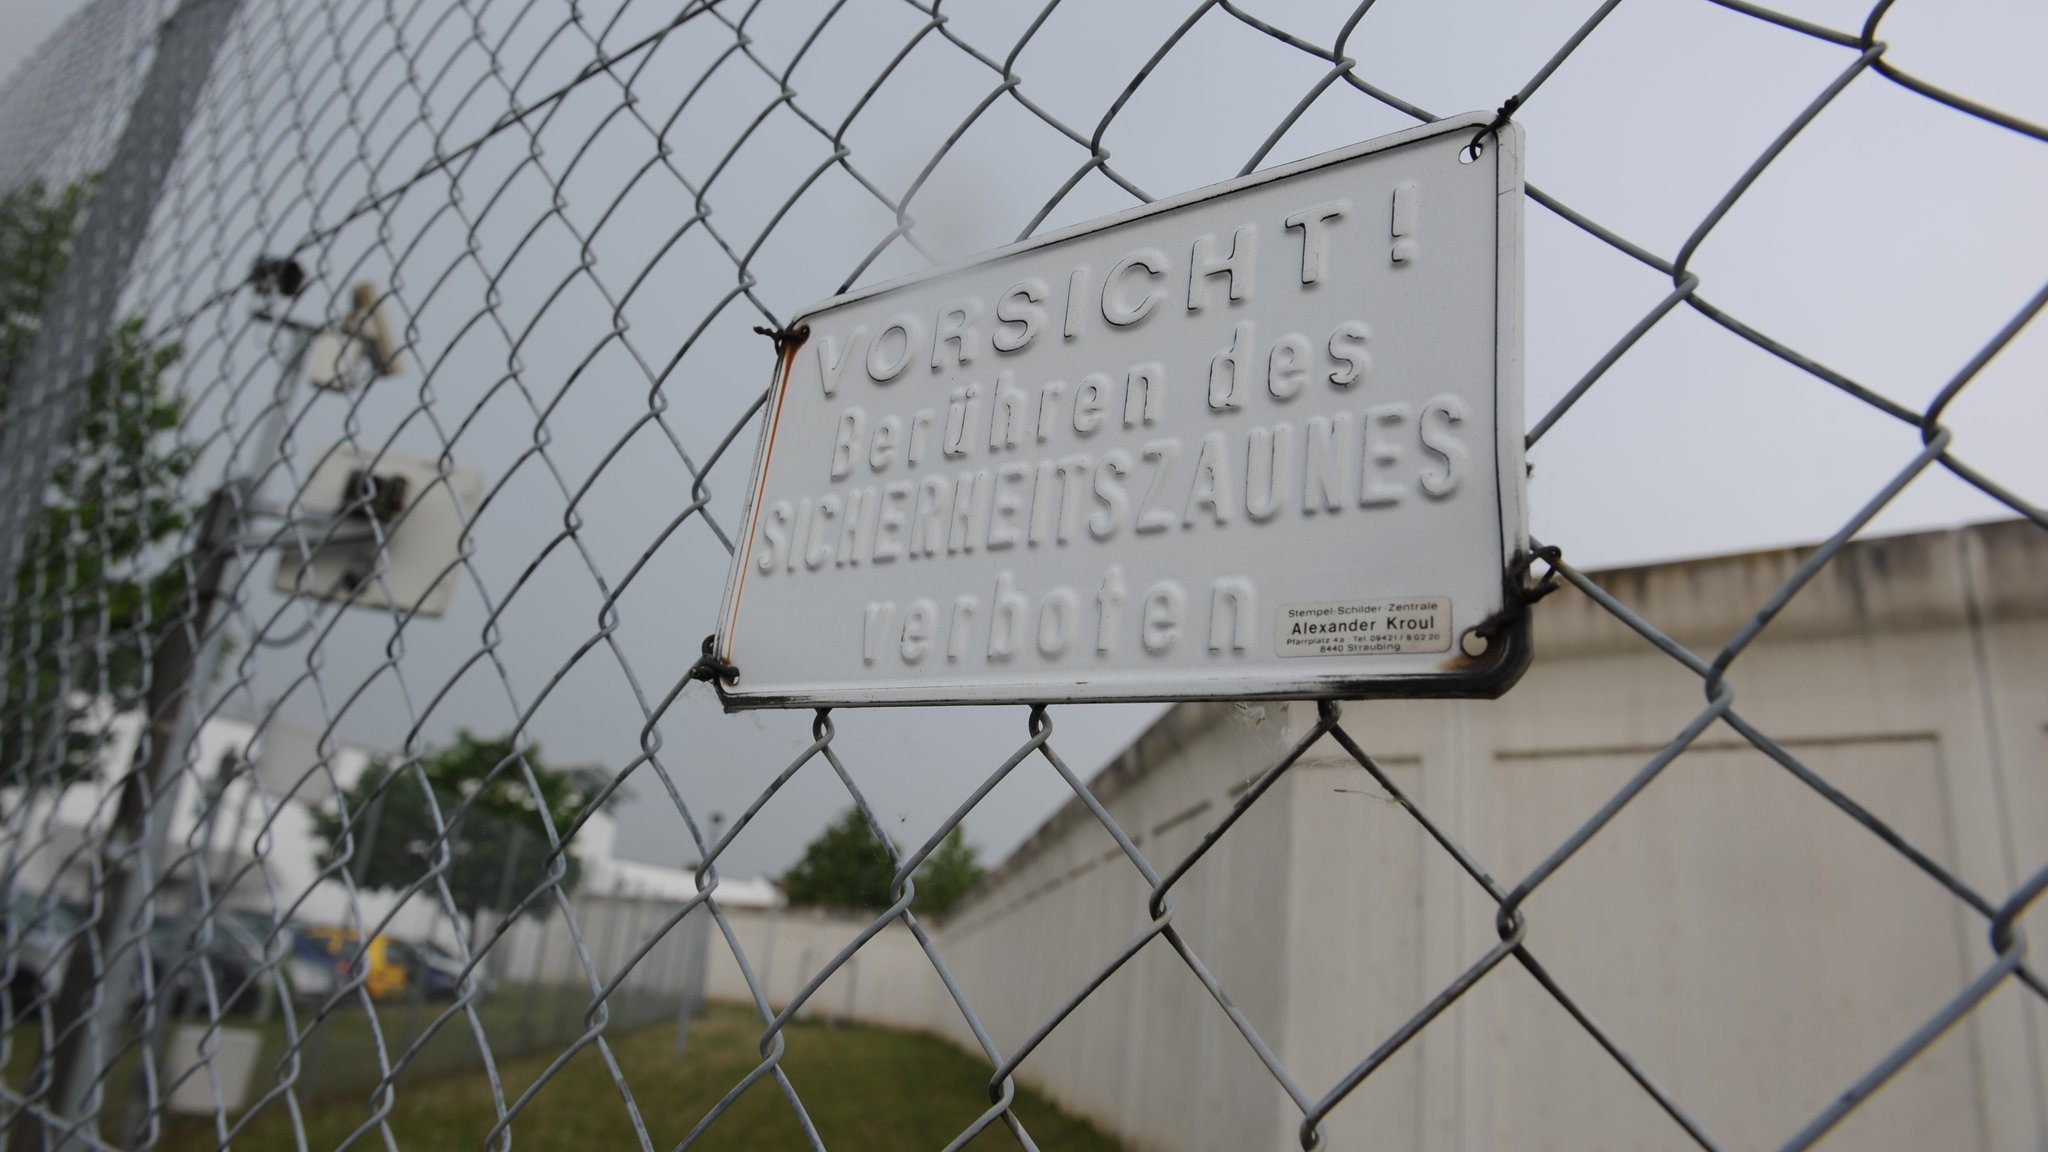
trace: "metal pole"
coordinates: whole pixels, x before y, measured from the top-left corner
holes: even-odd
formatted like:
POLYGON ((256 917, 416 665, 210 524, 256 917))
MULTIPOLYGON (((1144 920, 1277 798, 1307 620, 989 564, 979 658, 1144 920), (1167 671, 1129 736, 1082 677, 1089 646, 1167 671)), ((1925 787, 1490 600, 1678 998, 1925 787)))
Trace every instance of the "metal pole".
POLYGON ((699 934, 697 926, 708 922, 710 918, 709 910, 700 908, 689 913, 677 924, 678 938, 675 947, 683 952, 683 967, 681 983, 677 993, 678 1009, 674 1051, 678 1061, 686 1055, 689 1031, 695 1012, 691 992, 694 976, 692 965, 696 950, 690 948, 692 938, 699 934))
MULTIPOLYGON (((201 845, 201 859, 206 862, 210 873, 215 870, 218 853, 219 810, 231 785, 238 774, 243 762, 239 751, 231 750, 223 754, 213 775, 195 806, 195 816, 201 828, 195 837, 201 845)), ((237 845, 231 841, 228 850, 228 859, 220 864, 218 870, 224 877, 233 875, 233 858, 237 853, 237 845)), ((217 889, 216 899, 224 898, 227 891, 217 889)))
MULTIPOLYGON (((229 860, 232 865, 239 859, 246 836, 248 813, 257 788, 261 787, 260 778, 252 766, 244 780, 229 841, 229 860)), ((253 1021, 259 1024, 268 1022, 276 1008, 279 994, 276 977, 279 973, 274 972, 271 978, 258 981, 259 998, 253 1021)), ((265 959, 269 960, 275 942, 279 941, 279 924, 273 923, 272 932, 263 942, 265 959)))
MULTIPOLYGON (((523 826, 514 824, 503 867, 495 907, 502 915, 512 907, 517 869, 522 852, 525 835, 523 826)), ((509 957, 502 950, 492 957, 489 963, 485 965, 486 970, 502 977, 509 972, 509 957)), ((481 934, 477 934, 475 939, 482 940, 481 934)))
POLYGON ((674 989, 678 1006, 675 1045, 675 1055, 679 1058, 684 1055, 687 1045, 687 1035, 690 1013, 687 993, 688 979, 686 947, 694 911, 685 915, 675 928, 675 937, 664 953, 661 987, 664 992, 670 991, 670 977, 674 972, 678 954, 684 955, 684 969, 681 980, 674 989))
MULTIPOLYGON (((73 947, 52 1012, 60 1040, 53 1055, 48 1109, 53 1116, 75 1118, 59 1130, 97 1137, 97 1116, 86 1107, 100 1078, 104 1030, 142 1004, 141 969, 147 926, 140 921, 144 903, 160 884, 177 794, 205 711, 201 698, 216 678, 226 629, 215 625, 214 610, 222 590, 239 584, 244 514, 279 457, 306 352, 317 329, 294 327, 294 346, 276 388, 255 458, 245 473, 216 490, 202 513, 194 548, 190 612, 167 621, 152 650, 140 763, 123 778, 117 812, 100 849, 108 913, 94 928, 100 948, 73 947), (94 951, 107 960, 96 990, 92 972, 94 951)), ((15 1140, 25 1140, 29 1125, 17 1126, 15 1140)))
POLYGON ((621 918, 621 908, 626 888, 623 878, 615 875, 613 879, 612 890, 607 905, 608 911, 604 945, 597 963, 598 974, 601 982, 609 982, 612 975, 611 963, 616 953, 617 939, 621 918))
MULTIPOLYGON (((310 1035, 310 1042, 304 1046, 305 1054, 301 1067, 298 1090, 303 1099, 317 1099, 317 1087, 322 1067, 325 1046, 333 1019, 331 1015, 319 1020, 310 1035)), ((361 844, 354 847, 353 869, 356 888, 363 886, 375 848, 381 817, 389 791, 388 787, 378 793, 368 806, 364 819, 364 831, 361 844)), ((362 939, 362 925, 358 925, 357 954, 353 963, 361 964, 367 961, 369 943, 367 939, 362 939)), ((338 946, 345 949, 347 942, 341 941, 338 946)))
POLYGON ((378 834, 381 817, 390 788, 397 785, 388 785, 375 796, 367 807, 363 822, 363 833, 361 843, 352 849, 357 853, 353 868, 355 885, 359 888, 364 884, 378 834))
POLYGON ((194 702, 188 698, 197 662, 210 665, 219 650, 208 630, 222 582, 229 569, 239 520, 236 495, 225 487, 213 496, 203 513, 194 558, 191 613, 163 630, 152 655, 143 758, 123 779, 116 814, 100 848, 105 913, 93 929, 99 946, 72 947, 52 1010, 58 1037, 52 1056, 49 1108, 54 1117, 70 1118, 52 1134, 43 1130, 53 1125, 17 1123, 11 1147, 17 1152, 28 1152, 47 1143, 63 1146, 74 1128, 95 1139, 98 1119, 86 1109, 99 1081, 105 1033, 132 1012, 140 952, 146 945, 146 925, 138 922, 159 873, 167 844, 177 764, 196 727, 194 702), (96 980, 94 955, 106 958, 106 971, 96 980))
MULTIPOLYGON (((211 873, 216 844, 220 809, 232 784, 250 766, 236 749, 225 753, 196 803, 194 815, 197 827, 190 837, 201 846, 201 861, 211 873)), ((157 1011, 145 1048, 154 1055, 158 1077, 163 1077, 173 1026, 192 1025, 206 1008, 202 989, 189 991, 174 1021, 168 1011, 157 1011)), ((125 1146, 137 1147, 147 1138, 149 1121, 153 1113, 149 1078, 137 1074, 131 1082, 127 1115, 123 1124, 125 1146)), ((213 902, 216 908, 225 898, 228 890, 216 888, 213 902)), ((231 987, 217 986, 216 993, 225 996, 239 991, 231 987)), ((223 1000, 219 1006, 224 1013, 232 1008, 233 1003, 223 1000)), ((232 874, 232 859, 221 870, 222 874, 232 874)), ((230 843, 230 857, 234 854, 235 842, 230 843)), ((200 964, 211 963, 201 956, 200 964)), ((255 990, 241 990, 245 996, 255 990)))
POLYGON ((781 908, 781 903, 771 903, 760 965, 760 984, 764 995, 773 1001, 773 989, 772 978, 777 930, 781 908))
MULTIPOLYGON (((675 1054, 678 1059, 685 1055, 690 1023, 699 1010, 698 997, 695 993, 703 978, 702 967, 706 959, 701 948, 690 948, 692 937, 708 935, 711 916, 709 908, 703 908, 701 916, 693 911, 675 926, 679 935, 678 946, 684 953, 681 987, 677 991, 678 1009, 675 1054), (699 926, 698 930, 691 927, 693 919, 699 926)), ((721 842, 725 818, 722 812, 711 812, 710 817, 710 844, 715 847, 721 842)), ((693 872, 702 867, 702 863, 692 863, 689 867, 693 872)), ((769 944, 772 959, 772 927, 769 944)))
MULTIPOLYGON (((113 328, 123 283, 139 248, 240 0, 188 0, 159 29, 155 55, 113 152, 101 173, 86 218, 44 303, 42 324, 23 361, 5 421, 0 421, 0 571, 14 573, 29 549, 39 498, 86 397, 78 382, 90 372, 113 328)), ((10 605, 15 594, 12 580, 5 582, 10 605)))
MULTIPOLYGON (((28 351, 7 418, 0 428, 0 571, 14 572, 28 549, 40 496, 86 397, 77 381, 91 371, 113 326, 121 285, 148 229, 150 219, 240 0, 188 0, 159 30, 157 50, 66 262, 44 304, 45 322, 28 351)), ((74 1129, 96 1138, 97 1118, 85 1108, 98 1079, 106 1008, 119 1015, 128 1005, 95 998, 91 955, 131 955, 143 945, 133 932, 133 918, 162 858, 163 836, 171 810, 163 801, 175 735, 187 709, 180 708, 197 657, 189 638, 204 634, 229 556, 234 522, 232 502, 217 494, 205 513, 196 551, 192 632, 173 627, 156 648, 149 695, 150 753, 125 781, 115 820, 100 849, 113 915, 96 926, 100 947, 74 946, 52 1011, 57 1033, 45 1119, 38 1124, 16 1115, 9 1146, 22 1152, 63 1142, 74 1129)), ((8 603, 16 596, 15 581, 5 581, 8 603)))
POLYGON ((657 995, 666 995, 675 990, 674 981, 676 958, 681 951, 676 943, 687 934, 689 915, 685 914, 684 918, 672 928, 671 946, 661 950, 662 957, 660 974, 653 983, 657 995))
MULTIPOLYGON (((570 1001, 579 990, 576 969, 575 943, 573 932, 570 941, 570 955, 565 983, 556 991, 555 1009, 552 1015, 552 1026, 551 1039, 566 1035, 568 1031, 566 1016, 570 1001)), ((576 920, 574 904, 576 899, 572 895, 569 909, 563 913, 563 928, 568 931, 572 920, 576 920)), ((592 895, 587 890, 580 893, 585 914, 580 920, 587 921, 592 901, 592 895)))
POLYGON ((521 1053, 533 1050, 535 1043, 533 1028, 535 1007, 546 978, 546 955, 553 933, 551 922, 544 917, 539 919, 533 952, 532 979, 521 995, 521 1012, 519 1029, 521 1053))
POLYGON ((707 908, 703 914, 695 917, 697 927, 691 942, 693 960, 690 965, 690 983, 687 993, 692 1017, 703 1014, 707 996, 708 970, 712 929, 712 919, 707 908))
MULTIPOLYGON (((644 971, 636 965, 632 973, 620 982, 618 992, 630 992, 628 1001, 631 1005, 631 1020, 623 1022, 629 1027, 636 1027, 640 1022, 640 1013, 646 998, 644 971)), ((636 946, 640 939, 643 925, 643 918, 647 902, 642 888, 637 884, 632 889, 630 926, 627 933, 627 941, 629 950, 636 946)))
MULTIPOLYGON (((790 999, 795 999, 795 994, 807 984, 813 974, 812 963, 814 947, 807 943, 800 955, 796 979, 790 999)), ((799 1019, 806 1010, 813 1018, 818 1013, 814 1000, 805 1004, 803 1009, 799 1009, 799 1019)), ((771 1008, 774 1003, 771 991, 771 1008)))

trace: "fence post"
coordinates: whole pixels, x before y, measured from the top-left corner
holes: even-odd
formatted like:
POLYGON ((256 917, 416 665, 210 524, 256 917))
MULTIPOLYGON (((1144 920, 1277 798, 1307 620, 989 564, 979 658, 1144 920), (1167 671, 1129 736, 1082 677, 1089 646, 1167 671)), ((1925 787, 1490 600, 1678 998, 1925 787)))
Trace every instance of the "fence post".
POLYGON ((551 908, 542 912, 536 921, 536 937, 533 949, 532 976, 531 985, 519 996, 522 1003, 519 1028, 520 1052, 531 1051, 535 1046, 533 1023, 536 1004, 546 980, 546 958, 553 931, 547 912, 552 912, 551 908))
MULTIPOLYGON (((111 327, 124 282, 240 0, 189 0, 160 28, 156 54, 94 196, 91 208, 43 308, 46 321, 29 349, 0 434, 0 570, 12 574, 21 564, 58 444, 64 443, 85 398, 75 382, 90 371, 111 327)), ((167 780, 168 746, 185 709, 180 706, 195 655, 182 628, 160 639, 152 668, 149 721, 155 729, 147 759, 126 780, 115 820, 102 845, 113 915, 98 926, 103 956, 127 932, 163 853, 171 812, 160 790, 167 780)), ((74 947, 52 1014, 58 1033, 48 1097, 49 1117, 68 1121, 52 1141, 51 1122, 14 1124, 11 1146, 21 1152, 54 1142, 64 1145, 81 1126, 90 1137, 98 1124, 84 1113, 110 1017, 127 1011, 124 1003, 93 1003, 92 948, 74 947)), ((203 634, 228 551, 220 548, 235 519, 217 495, 200 532, 196 611, 189 637, 203 634)), ((15 580, 4 581, 10 605, 17 593, 15 580)))
MULTIPOLYGON (((677 925, 678 936, 675 948, 671 949, 669 965, 673 964, 674 953, 680 949, 684 954, 680 985, 675 993, 678 1006, 674 1054, 679 1060, 686 1055, 688 1034, 693 1013, 690 992, 691 977, 689 941, 694 932, 692 921, 698 919, 698 911, 705 911, 704 919, 708 919, 708 910, 692 909, 677 925)), ((664 967, 665 986, 668 966, 664 967)))
MULTIPOLYGON (((177 758, 195 735, 197 706, 189 691, 204 678, 194 676, 194 664, 209 664, 218 647, 203 640, 211 621, 215 599, 233 554, 232 533, 239 522, 234 498, 226 488, 216 494, 203 514, 196 549, 191 613, 162 630, 152 654, 142 761, 124 776, 114 819, 100 846, 105 892, 102 916, 93 929, 99 948, 78 945, 70 949, 52 1011, 57 1034, 49 1094, 50 1113, 70 1121, 53 1142, 63 1147, 81 1126, 88 1137, 96 1134, 97 1120, 85 1113, 106 1045, 104 1033, 134 1010, 142 953, 147 946, 146 925, 139 922, 146 902, 154 896, 168 844, 177 758), (105 970, 95 979, 95 953, 105 958, 105 970)), ((20 1152, 39 1146, 43 1125, 17 1124, 11 1147, 20 1152)))
POLYGON ((777 930, 781 908, 780 903, 771 903, 762 951, 759 980, 763 993, 773 1003, 773 987, 772 978, 777 930))
POLYGON ((696 917, 697 925, 691 944, 691 957, 689 970, 689 981, 686 993, 693 1017, 703 1014, 707 1000, 708 972, 710 945, 713 938, 713 921, 708 909, 703 909, 702 914, 696 917))
MULTIPOLYGON (((610 982, 612 969, 612 962, 616 954, 618 930, 621 918, 621 907, 626 889, 624 878, 614 875, 611 893, 607 900, 607 920, 604 945, 596 965, 600 986, 610 982)), ((607 1000, 606 1011, 608 1023, 611 1013, 611 1006, 607 1000)))
MULTIPOLYGON (((329 1030, 336 1017, 329 1015, 314 1023, 301 1065, 299 1093, 303 1099, 315 1099, 329 1030)), ((361 844, 353 847, 354 881, 359 889, 367 876, 368 867, 374 853, 382 813, 389 790, 393 783, 378 793, 369 804, 363 818, 363 834, 361 844)), ((368 925, 358 924, 357 963, 363 963, 370 942, 363 934, 368 925)))
MULTIPOLYGON (((562 929, 570 934, 569 947, 570 953, 564 985, 557 996, 553 1018, 553 1035, 559 1037, 569 1030, 565 1018, 571 999, 582 992, 575 936, 581 931, 580 924, 589 919, 588 914, 593 904, 593 897, 586 887, 579 885, 579 893, 585 916, 575 916, 575 898, 570 899, 569 908, 562 913, 562 929)), ((588 943, 587 937, 585 941, 586 951, 588 943)))
MULTIPOLYGON (((807 942, 800 955, 796 978, 792 986, 792 994, 785 1003, 796 998, 813 974, 812 964, 815 948, 807 942)), ((816 999, 805 1002, 794 1019, 801 1018, 806 1012, 814 1018, 817 1014, 816 999)), ((769 993, 772 1007, 772 989, 769 993)))
MULTIPOLYGON (((525 836, 524 827, 515 823, 512 830, 511 841, 508 847, 497 894, 496 908, 502 918, 514 904, 514 888, 525 836)), ((485 971, 502 976, 509 971, 509 958, 501 953, 484 965, 485 971)), ((474 934, 474 938, 480 940, 483 934, 479 932, 474 934)))
MULTIPOLYGON (((635 885, 631 926, 628 935, 628 948, 637 948, 643 931, 645 914, 651 902, 644 887, 635 885)), ((634 987, 633 999, 634 1009, 632 1024, 637 1026, 645 1003, 648 999, 646 975, 636 964, 634 972, 620 983, 622 991, 629 983, 634 987)))

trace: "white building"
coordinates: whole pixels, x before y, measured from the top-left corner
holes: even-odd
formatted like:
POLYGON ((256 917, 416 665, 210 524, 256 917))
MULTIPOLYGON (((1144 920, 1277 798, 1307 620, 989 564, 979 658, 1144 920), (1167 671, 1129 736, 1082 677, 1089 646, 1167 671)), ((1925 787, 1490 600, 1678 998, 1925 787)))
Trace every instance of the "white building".
MULTIPOLYGON (((454 927, 430 890, 404 900, 401 892, 357 890, 353 895, 340 879, 320 873, 310 811, 331 806, 336 791, 350 788, 375 759, 370 752, 332 741, 323 749, 317 734, 273 719, 257 742, 253 724, 219 717, 202 725, 191 766, 171 807, 168 848, 174 882, 166 887, 178 902, 190 900, 197 862, 204 860, 213 901, 221 906, 313 924, 374 925, 387 922, 390 935, 455 943, 454 927), (250 758, 254 771, 230 773, 211 820, 203 819, 208 791, 216 787, 224 768, 250 758)), ((107 737, 98 787, 75 786, 18 817, 29 852, 20 864, 19 883, 28 891, 51 891, 81 901, 89 893, 90 855, 81 845, 97 841, 111 821, 119 778, 133 760, 141 716, 129 712, 104 720, 107 737)), ((580 890, 605 897, 678 902, 695 895, 695 875, 687 870, 622 859, 615 854, 616 822, 607 812, 592 815, 576 833, 571 847, 581 866, 580 890)))

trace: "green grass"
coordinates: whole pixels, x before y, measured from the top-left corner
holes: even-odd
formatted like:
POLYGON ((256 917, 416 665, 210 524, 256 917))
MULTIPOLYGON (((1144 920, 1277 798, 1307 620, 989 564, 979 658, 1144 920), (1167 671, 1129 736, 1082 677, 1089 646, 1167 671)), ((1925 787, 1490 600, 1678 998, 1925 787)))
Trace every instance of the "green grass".
MULTIPOLYGON (((481 1070, 481 1060, 468 1015, 458 1010, 436 1025, 437 1019, 451 1011, 448 1003, 397 1002, 377 1004, 375 1033, 362 1010, 350 1003, 313 1027, 301 1016, 300 1102, 337 1099, 363 1100, 382 1078, 376 1049, 380 1032, 386 1060, 395 1064, 423 1034, 427 1037, 407 1062, 403 1075, 415 1081, 449 1073, 481 1070)), ((558 1053, 585 1030, 584 1014, 591 998, 587 989, 568 987, 509 987, 476 1002, 476 1010, 494 1057, 501 1062, 532 1052, 558 1053)), ((609 998, 607 1034, 664 1021, 673 1024, 673 1003, 621 991, 609 998)), ((287 1032, 280 1019, 259 1026, 266 1032, 258 1079, 274 1085, 277 1068, 288 1052, 287 1032)))
MULTIPOLYGON (((835 1152, 876 1152, 942 1148, 984 1109, 987 1065, 935 1037, 883 1029, 798 1023, 787 1029, 783 1064, 825 1146, 835 1152)), ((634 1031, 607 1030, 607 1036, 656 1149, 672 1149, 711 1107, 758 1064, 759 1018, 738 1006, 712 1006, 691 1030, 686 1057, 675 1058, 673 1025, 654 1025, 634 1031)), ((637 1147, 623 1099, 595 1047, 587 1047, 548 1080, 511 1125, 515 1148, 530 1152, 637 1147)), ((387 1124, 401 1149, 480 1149, 498 1114, 482 1072, 423 1074, 410 1071, 400 1079, 387 1124)), ((805 1148, 807 1144, 788 1103, 771 1078, 761 1078, 693 1146, 719 1152, 805 1148)), ((1040 1147, 1068 1152, 1116 1152, 1120 1145, 1031 1092, 1021 1090, 1016 1109, 1040 1147)), ((370 1117, 366 1093, 353 1100, 329 1100, 302 1109, 306 1146, 315 1149, 335 1148, 370 1117)), ((255 1115, 234 1142, 235 1148, 255 1150, 295 1146, 290 1118, 281 1099, 255 1115)), ((561 1049, 553 1047, 499 1065, 508 1103, 529 1087, 561 1049)), ((216 1147, 211 1123, 180 1119, 172 1124, 161 1147, 171 1152, 201 1152, 216 1147)), ((1015 1148, 1013 1139, 998 1123, 970 1146, 979 1149, 1015 1148)), ((382 1141, 373 1129, 357 1147, 377 1147, 382 1141)))
MULTIPOLYGON (((303 1005, 296 1016, 299 1030, 297 1090, 301 1104, 338 1098, 361 1102, 380 1081, 379 1041, 388 1062, 398 1062, 422 1035, 426 1038, 407 1061, 403 1075, 412 1081, 482 1068, 468 1016, 458 1011, 436 1025, 450 1004, 418 1000, 377 1003, 374 1030, 370 1017, 351 998, 316 1023, 303 1005)), ((558 1053, 585 1030, 583 1017, 591 999, 586 988, 544 986, 508 988, 477 1001, 476 1009, 495 1057, 502 1061, 533 1052, 558 1053)), ((262 1023, 248 1016, 230 1016, 225 1028, 260 1031, 264 1038, 256 1079, 260 1085, 275 1085, 281 1064, 293 1053, 282 1014, 274 1008, 262 1023)), ((673 1020, 673 1001, 620 990, 609 999, 608 1034, 673 1020)), ((18 1021, 3 1077, 10 1090, 26 1089, 40 1054, 40 1024, 18 1021)), ((132 1056, 118 1063, 107 1078, 102 1114, 110 1119, 124 1115, 138 1062, 132 1056)))

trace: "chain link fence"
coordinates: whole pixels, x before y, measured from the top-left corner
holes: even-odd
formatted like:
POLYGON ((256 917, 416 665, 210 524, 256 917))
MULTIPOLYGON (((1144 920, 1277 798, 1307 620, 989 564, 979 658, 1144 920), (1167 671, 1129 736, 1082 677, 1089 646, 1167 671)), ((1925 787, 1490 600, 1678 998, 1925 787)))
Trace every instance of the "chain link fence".
MULTIPOLYGON (((0 563, 7 575, 0 621, 0 847, 8 900, 0 1093, 14 1147, 152 1147, 187 1110, 222 1148, 262 1114, 288 1113, 298 1147, 313 1147, 301 1111, 337 1094, 368 1101, 355 1138, 412 1147, 392 1112, 433 1073, 472 1067, 487 1077, 496 1125, 466 1138, 509 1148, 539 1092, 574 1057, 602 1065, 641 1147, 655 1147, 619 1036, 694 1011, 711 955, 730 954, 759 1022, 759 1059, 680 1140, 698 1143, 750 1089, 780 1095, 808 1146, 825 1146, 784 1063, 786 1026, 885 929, 913 937, 989 1066, 985 1109, 951 1146, 994 1132, 1037 1147, 1013 1103, 1041 1042, 1143 952, 1172 951, 1298 1111, 1301 1148, 1325 1144, 1325 1120, 1408 1044, 1503 967, 1525 970, 1699 1148, 1725 1146, 1543 963, 1524 904, 1708 731, 1738 736, 1931 879, 1983 930, 1972 980, 1779 1146, 1808 1148, 2001 986, 2048 996, 2018 924, 2048 882, 2038 858, 1998 888, 1967 880, 1744 717, 1732 667, 1815 575, 1922 476, 1945 473, 2042 529, 2048 514, 1972 454, 1951 415, 2048 301, 2044 287, 1954 325, 1973 348, 1910 390, 1834 368, 1766 316, 1709 301, 1696 257, 1844 102, 1905 96, 1926 139, 1967 138, 1997 162, 1953 180, 1994 185, 2040 153, 2048 127, 1972 97, 1970 74, 1935 83, 1901 66, 1891 6, 1808 17, 1737 0, 1694 3, 1764 61, 1781 49, 1827 74, 1783 109, 1736 99, 1751 82, 1783 95, 1791 82, 1666 43, 1677 70, 1733 65, 1699 86, 1621 75, 1601 101, 1769 126, 1712 185, 1622 166, 1571 183, 1638 190, 1605 203, 1705 205, 1674 244, 1640 241, 1549 191, 1543 157, 1545 96, 1568 78, 1647 51, 1619 0, 1483 58, 1483 101, 1530 124, 1532 225, 1572 239, 1595 281, 1647 274, 1669 285, 1648 309, 1532 371, 1531 448, 1572 427, 1633 351, 1691 317, 1856 410, 1803 435, 1822 454, 1866 418, 1913 437, 1807 560, 1718 650, 1694 652, 1568 561, 1579 540, 1543 539, 1539 582, 1569 584, 1699 680, 1698 713, 1525 875, 1498 876, 1387 772, 1335 702, 1176 858, 1149 858, 1057 748, 1057 709, 1031 708, 954 753, 976 779, 920 845, 894 847, 895 814, 868 800, 829 713, 790 760, 703 764, 707 734, 760 720, 718 715, 697 659, 732 546, 771 351, 757 334, 832 292, 1462 108, 1418 105, 1390 52, 1446 64, 1485 37, 1446 15, 1423 37, 1412 12, 1223 2, 1106 12, 1076 0, 962 14, 912 0, 554 4, 500 0, 93 0, 0 91, 0 563), (1497 942, 1388 1035, 1357 1035, 1355 1065, 1332 1083, 1297 1079, 1175 922, 1175 888, 1312 746, 1334 740, 1497 906, 1497 942), (1027 765, 1056 772, 1143 880, 1145 925, 1029 1034, 997 1043, 913 902, 917 867, 1007 779, 1027 765), (798 987, 771 999, 721 896, 721 866, 797 776, 830 775, 890 849, 898 896, 834 955, 804 954, 798 987), (588 883, 590 840, 624 797, 675 808, 682 893, 588 883), (566 775, 538 750, 581 711, 610 734, 594 768, 566 775), (1261 119, 1249 135, 1210 122, 1209 81, 1261 119), (750 793, 728 826, 705 797, 720 772, 750 793), (523 1086, 499 1074, 521 1052, 556 1058, 523 1086), (507 734, 452 758, 456 727, 507 734), (245 1093, 225 1065, 257 1063, 245 1093)), ((2015 277, 2040 277, 2040 234, 2014 243, 2015 277)), ((1716 542, 1704 529, 1663 523, 1668 539, 1716 542)), ((2006 392, 1987 420, 2031 419, 2006 392)))

